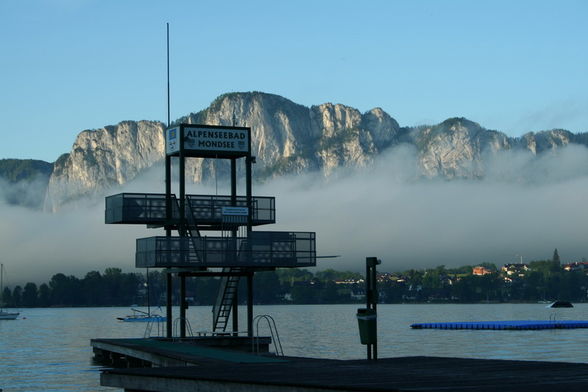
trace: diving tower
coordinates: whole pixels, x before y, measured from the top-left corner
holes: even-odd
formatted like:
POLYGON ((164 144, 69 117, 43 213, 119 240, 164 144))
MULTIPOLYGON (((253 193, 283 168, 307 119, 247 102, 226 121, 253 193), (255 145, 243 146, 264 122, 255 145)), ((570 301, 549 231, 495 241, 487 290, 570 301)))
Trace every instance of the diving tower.
POLYGON ((165 193, 122 193, 106 197, 105 224, 141 224, 154 229, 164 229, 164 235, 136 239, 135 267, 140 268, 163 268, 166 274, 167 292, 166 309, 167 321, 166 336, 171 339, 173 318, 172 309, 172 273, 180 278, 180 337, 186 337, 186 298, 185 279, 189 277, 208 276, 219 276, 221 280, 216 303, 213 309, 213 331, 225 333, 232 312, 232 334, 238 333, 237 290, 240 279, 245 278, 247 282, 247 335, 253 337, 253 277, 256 271, 264 271, 282 268, 310 267, 316 265, 316 234, 311 232, 268 231, 252 230, 256 227, 276 223, 274 197, 252 196, 252 167, 256 159, 251 154, 251 131, 250 127, 218 126, 191 124, 180 124, 165 130, 165 193), (192 158, 229 159, 231 191, 229 195, 196 195, 186 194, 185 178, 186 160, 192 158), (237 163, 243 161, 245 166, 245 195, 237 193, 237 163), (178 165, 178 192, 172 192, 172 162, 178 165))

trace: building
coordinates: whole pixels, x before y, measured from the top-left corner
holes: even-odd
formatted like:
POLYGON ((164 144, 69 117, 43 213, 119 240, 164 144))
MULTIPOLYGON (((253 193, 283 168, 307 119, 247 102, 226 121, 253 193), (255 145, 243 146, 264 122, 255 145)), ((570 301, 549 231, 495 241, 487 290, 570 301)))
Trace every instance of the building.
POLYGON ((492 274, 492 271, 482 266, 477 266, 472 269, 472 274, 476 276, 482 276, 490 274, 492 274))
POLYGON ((501 267, 501 271, 505 274, 510 277, 512 276, 517 277, 524 277, 525 273, 529 270, 529 268, 528 264, 520 263, 516 264, 506 264, 501 267))

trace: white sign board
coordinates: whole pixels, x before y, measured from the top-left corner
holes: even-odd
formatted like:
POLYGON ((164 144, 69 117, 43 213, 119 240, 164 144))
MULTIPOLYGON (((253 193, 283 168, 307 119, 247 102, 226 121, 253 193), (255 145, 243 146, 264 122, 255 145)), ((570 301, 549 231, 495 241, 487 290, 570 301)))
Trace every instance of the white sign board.
POLYGON ((179 152, 180 148, 179 139, 179 127, 174 127, 176 128, 167 129, 165 134, 166 148, 166 154, 169 155, 174 153, 179 152))
POLYGON ((221 212, 223 216, 248 216, 248 208, 246 207, 222 207, 222 212, 221 212))
POLYGON ((249 149, 248 131, 243 129, 219 128, 210 128, 194 126, 194 127, 184 127, 184 149, 189 151, 222 152, 234 152, 247 153, 249 149))

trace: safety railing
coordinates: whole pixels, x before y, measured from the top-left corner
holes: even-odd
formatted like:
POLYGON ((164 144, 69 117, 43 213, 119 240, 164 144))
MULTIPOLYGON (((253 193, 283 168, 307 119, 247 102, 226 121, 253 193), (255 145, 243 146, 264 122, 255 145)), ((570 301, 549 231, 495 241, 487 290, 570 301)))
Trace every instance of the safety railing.
POLYGON ((209 237, 205 236, 197 238, 177 237, 167 237, 161 236, 138 239, 136 243, 136 268, 158 267, 244 267, 248 266, 263 267, 300 267, 316 265, 316 236, 314 232, 289 232, 255 231, 250 233, 248 237, 209 237))
MULTIPOLYGON (((120 223, 127 224, 142 224, 161 223, 165 222, 166 216, 166 199, 165 194, 135 193, 123 193, 106 197, 105 202, 105 223, 110 224, 116 224, 120 223)), ((172 198, 172 215, 175 219, 179 217, 179 211, 177 202, 174 195, 172 198)))
MULTIPOLYGON (((106 197, 105 223, 110 224, 164 224, 166 220, 166 194, 136 193, 122 193, 106 197)), ((247 197, 238 195, 233 203, 231 195, 186 195, 187 202, 186 206, 199 224, 221 224, 226 220, 227 212, 226 207, 238 207, 247 208, 247 197)), ((275 197, 254 196, 251 201, 251 216, 253 225, 259 225, 275 223, 275 197)), ((180 219, 179 205, 175 195, 172 195, 172 220, 176 221, 180 219)))

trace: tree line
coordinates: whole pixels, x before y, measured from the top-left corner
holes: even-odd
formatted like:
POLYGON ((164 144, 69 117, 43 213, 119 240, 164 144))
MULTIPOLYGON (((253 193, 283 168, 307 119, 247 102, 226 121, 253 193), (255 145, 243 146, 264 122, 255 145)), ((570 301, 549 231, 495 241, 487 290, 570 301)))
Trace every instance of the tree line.
MULTIPOLYGON (((379 303, 440 302, 521 302, 562 299, 577 302, 587 301, 588 276, 582 265, 578 269, 570 271, 563 269, 558 260, 535 261, 510 271, 497 268, 494 264, 483 264, 485 273, 479 276, 473 273, 473 265, 450 269, 443 266, 418 270, 413 269, 396 273, 378 273, 379 303)), ((61 273, 55 274, 48 283, 37 285, 31 282, 3 290, 2 297, 3 305, 9 307, 94 306, 165 305, 166 277, 164 271, 149 271, 149 276, 139 273, 124 273, 118 268, 107 268, 104 272, 90 271, 82 279, 61 273)), ((254 281, 254 303, 259 304, 284 304, 363 303, 365 283, 361 274, 354 272, 329 270, 314 272, 298 269, 279 269, 255 273, 254 281)), ((213 305, 221 279, 210 277, 200 277, 186 279, 186 289, 189 303, 193 305, 213 305)), ((239 288, 241 303, 246 297, 246 282, 242 281, 239 288)), ((174 278, 174 302, 178 297, 179 282, 174 278)))

